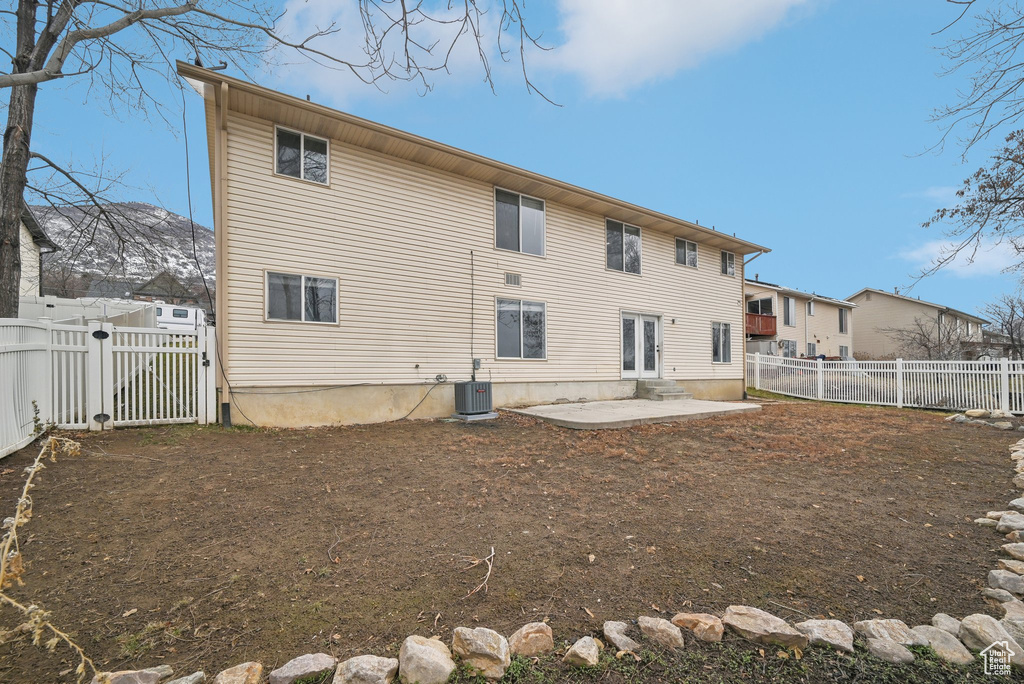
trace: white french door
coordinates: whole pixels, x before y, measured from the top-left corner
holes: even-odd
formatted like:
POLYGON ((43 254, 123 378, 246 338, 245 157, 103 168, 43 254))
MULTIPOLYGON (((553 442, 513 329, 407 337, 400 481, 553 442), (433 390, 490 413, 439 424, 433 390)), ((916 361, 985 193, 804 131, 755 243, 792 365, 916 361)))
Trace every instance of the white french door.
POLYGON ((622 352, 621 367, 623 378, 652 379, 660 377, 661 366, 660 359, 660 316, 625 313, 621 317, 622 322, 621 335, 621 348, 622 352))

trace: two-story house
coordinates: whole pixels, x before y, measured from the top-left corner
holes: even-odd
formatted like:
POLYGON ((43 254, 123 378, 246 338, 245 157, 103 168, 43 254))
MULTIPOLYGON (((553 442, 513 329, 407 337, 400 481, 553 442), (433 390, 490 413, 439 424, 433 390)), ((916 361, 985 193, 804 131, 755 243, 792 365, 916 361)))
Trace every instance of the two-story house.
POLYGON ((26 205, 23 210, 20 228, 19 245, 21 268, 19 286, 19 295, 23 296, 38 295, 42 294, 43 255, 57 251, 58 247, 49 239, 33 213, 30 207, 26 205))
POLYGON ((801 357, 812 358, 817 356, 851 358, 853 353, 852 312, 855 305, 851 302, 800 291, 755 279, 745 281, 747 351, 797 358, 801 357))
POLYGON ((736 237, 218 73, 179 62, 178 70, 205 99, 216 240, 217 337, 222 411, 227 403, 233 420, 280 426, 352 423, 447 415, 453 412, 452 380, 492 380, 495 406, 632 397, 643 378, 675 379, 698 398, 741 399, 744 391, 743 332, 743 257, 768 250, 736 237))
POLYGON ((903 358, 924 360, 935 359, 974 359, 979 355, 974 352, 983 342, 983 326, 990 323, 984 318, 949 307, 893 292, 870 288, 864 288, 848 298, 858 306, 858 327, 856 335, 857 350, 866 358, 879 359, 903 358))

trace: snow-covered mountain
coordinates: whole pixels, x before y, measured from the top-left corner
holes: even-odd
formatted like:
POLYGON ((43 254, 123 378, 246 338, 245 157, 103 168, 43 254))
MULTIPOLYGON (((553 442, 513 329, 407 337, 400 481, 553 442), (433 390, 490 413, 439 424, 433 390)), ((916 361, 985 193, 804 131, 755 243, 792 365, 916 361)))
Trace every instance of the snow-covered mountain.
POLYGON ((204 290, 199 271, 212 289, 214 282, 215 252, 213 231, 196 223, 194 229, 188 218, 150 204, 132 202, 104 204, 99 208, 92 206, 59 207, 33 206, 32 212, 49 238, 62 249, 44 258, 44 290, 60 296, 84 296, 100 294, 102 289, 124 290, 126 285, 135 288, 164 272, 170 273, 189 291, 198 295, 204 290))

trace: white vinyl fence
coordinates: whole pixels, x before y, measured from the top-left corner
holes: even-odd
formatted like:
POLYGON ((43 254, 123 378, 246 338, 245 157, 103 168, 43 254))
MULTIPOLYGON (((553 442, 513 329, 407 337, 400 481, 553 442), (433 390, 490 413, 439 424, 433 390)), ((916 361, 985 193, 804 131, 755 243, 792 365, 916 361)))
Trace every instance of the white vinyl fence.
POLYGON ((791 396, 824 401, 955 410, 978 408, 1024 414, 1024 362, 1004 359, 988 361, 914 361, 899 359, 891 361, 825 361, 747 354, 747 383, 750 388, 791 396))
POLYGON ((68 325, 17 319, 0 319, 0 430, 0 458, 29 444, 38 432, 37 426, 52 424, 60 428, 100 430, 123 426, 181 423, 215 423, 214 335, 212 327, 187 330, 124 327, 94 321, 84 325, 68 325))

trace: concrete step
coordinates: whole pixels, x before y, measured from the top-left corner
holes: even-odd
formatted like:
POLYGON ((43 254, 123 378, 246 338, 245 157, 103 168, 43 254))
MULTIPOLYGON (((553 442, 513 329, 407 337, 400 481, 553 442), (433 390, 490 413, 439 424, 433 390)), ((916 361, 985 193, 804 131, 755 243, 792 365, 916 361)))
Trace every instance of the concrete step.
POLYGON ((649 394, 646 398, 650 400, 658 401, 675 400, 688 400, 693 398, 692 394, 687 392, 681 388, 677 390, 657 390, 649 394))
POLYGON ((638 388, 670 387, 676 387, 676 381, 668 379, 642 379, 637 381, 638 388))

